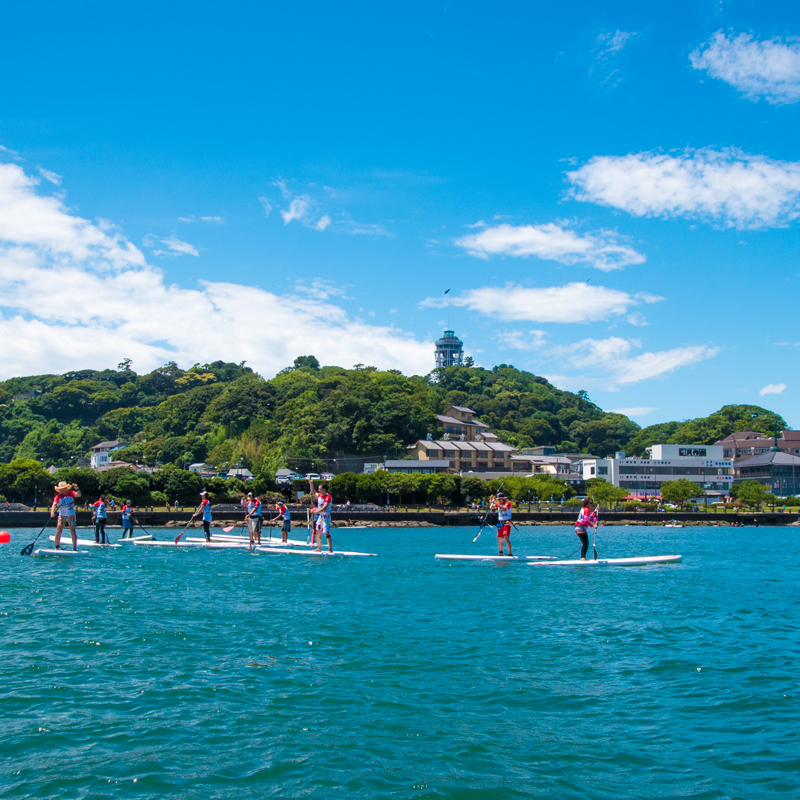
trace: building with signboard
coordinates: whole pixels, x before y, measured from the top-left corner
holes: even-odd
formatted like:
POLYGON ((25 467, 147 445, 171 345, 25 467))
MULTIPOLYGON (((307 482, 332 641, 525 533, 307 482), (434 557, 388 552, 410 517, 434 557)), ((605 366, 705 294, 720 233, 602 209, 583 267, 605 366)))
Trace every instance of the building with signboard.
POLYGON ((631 496, 643 499, 661 497, 661 484, 683 478, 698 484, 698 496, 727 496, 733 481, 733 463, 723 457, 723 447, 718 445, 708 446, 684 445, 655 445, 647 449, 647 458, 627 457, 621 452, 615 458, 597 459, 587 459, 582 462, 584 480, 602 478, 617 486, 628 490, 631 496))
POLYGON ((738 484, 748 480, 755 480, 764 485, 772 493, 779 497, 796 496, 800 491, 800 456, 778 451, 770 451, 741 461, 734 465, 734 483, 738 484))

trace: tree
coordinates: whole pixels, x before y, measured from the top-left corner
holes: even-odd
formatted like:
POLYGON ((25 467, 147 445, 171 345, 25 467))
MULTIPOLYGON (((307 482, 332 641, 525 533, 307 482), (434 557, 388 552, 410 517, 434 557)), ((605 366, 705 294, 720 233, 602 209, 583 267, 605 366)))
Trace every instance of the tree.
POLYGON ((300 356, 295 359, 293 363, 294 369, 302 369, 304 368, 316 371, 320 369, 320 364, 317 358, 312 355, 307 355, 303 356, 300 356))
POLYGON ((768 503, 774 499, 773 494, 762 484, 754 480, 746 480, 731 487, 731 495, 749 507, 759 507, 768 503))
POLYGON ((6 497, 10 497, 19 502, 32 502, 35 496, 40 503, 43 498, 51 499, 47 496, 52 490, 54 485, 51 476, 42 466, 40 462, 32 459, 18 459, 6 464, 0 465, 0 490, 6 497))
POLYGON ((676 503, 682 507, 688 500, 703 493, 701 487, 696 483, 683 478, 676 479, 678 480, 665 482, 661 484, 661 494, 663 499, 672 503, 676 503))
POLYGON ((617 502, 628 494, 628 490, 615 486, 602 478, 594 478, 586 481, 587 490, 587 494, 595 502, 608 504, 617 502))

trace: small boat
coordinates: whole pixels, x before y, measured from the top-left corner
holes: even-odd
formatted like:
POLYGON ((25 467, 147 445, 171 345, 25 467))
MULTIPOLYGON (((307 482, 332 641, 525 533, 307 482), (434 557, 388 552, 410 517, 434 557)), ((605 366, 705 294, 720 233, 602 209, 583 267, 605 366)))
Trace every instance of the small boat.
POLYGON ((531 562, 531 565, 592 567, 605 566, 640 566, 654 564, 679 563, 682 559, 682 555, 663 555, 658 556, 588 560, 560 560, 536 562, 531 562))
POLYGON ((318 557, 356 557, 375 556, 378 554, 372 553, 349 551, 335 551, 331 552, 327 550, 305 549, 301 550, 282 547, 261 547, 254 548, 256 552, 264 553, 296 555, 318 557))
MULTIPOLYGON (((103 544, 90 540, 78 538, 76 543, 80 547, 101 548, 114 547, 118 547, 121 545, 109 543, 103 544)), ((71 545, 71 538, 67 535, 66 537, 62 535, 61 544, 63 545, 71 545)), ((55 535, 48 536, 51 541, 55 542, 55 535)))
POLYGON ((433 557, 437 560, 449 561, 489 562, 529 563, 557 559, 553 556, 511 556, 489 555, 438 554, 433 557))
POLYGON ((88 555, 88 551, 84 550, 58 549, 53 549, 39 548, 33 551, 32 555, 38 557, 52 556, 63 557, 75 557, 88 555))

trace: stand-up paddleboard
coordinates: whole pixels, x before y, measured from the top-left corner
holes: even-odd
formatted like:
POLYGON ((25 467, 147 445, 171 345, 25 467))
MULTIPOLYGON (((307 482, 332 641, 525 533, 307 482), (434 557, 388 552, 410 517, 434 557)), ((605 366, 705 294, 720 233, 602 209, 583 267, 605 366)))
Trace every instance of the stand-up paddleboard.
POLYGON ((162 547, 180 549, 194 549, 241 550, 249 548, 249 543, 245 543, 205 541, 186 541, 176 542, 169 540, 138 540, 134 541, 134 546, 141 546, 162 547))
POLYGON ((288 548, 272 547, 262 547, 255 547, 255 552, 278 554, 325 557, 337 556, 338 557, 350 557, 375 556, 378 554, 352 551, 335 551, 331 552, 327 550, 319 551, 315 549, 308 549, 300 550, 288 548))
MULTIPOLYGON (((262 541, 260 546, 279 547, 295 546, 300 547, 309 547, 308 543, 305 541, 289 539, 285 544, 276 538, 271 539, 265 538, 262 532, 262 541)), ((212 542, 224 542, 241 544, 249 546, 249 537, 235 537, 231 535, 222 535, 212 534, 212 542)), ((206 540, 201 537, 185 537, 185 541, 192 542, 205 542, 206 540)))
POLYGON ((645 565, 675 563, 681 562, 683 556, 679 555, 665 555, 659 556, 589 560, 560 560, 540 562, 532 562, 531 565, 593 567, 600 566, 641 566, 645 565))
POLYGON ((434 558, 437 560, 448 561, 487 562, 509 562, 526 563, 557 559, 553 556, 517 556, 483 555, 447 554, 435 554, 434 558))
POLYGON ((40 548, 33 551, 32 555, 38 557, 53 556, 62 557, 71 557, 84 556, 88 555, 88 551, 84 550, 58 549, 52 549, 40 548))
MULTIPOLYGON (((103 548, 112 547, 119 547, 120 545, 111 543, 103 544, 90 540, 78 538, 76 541, 79 547, 103 548)), ((61 541, 62 545, 67 544, 71 545, 71 538, 69 535, 65 536, 62 535, 61 541)), ((55 542, 55 535, 49 536, 50 541, 55 542)))
POLYGON ((127 537, 123 539, 118 540, 118 543, 132 543, 136 541, 155 541, 155 537, 151 535, 143 535, 130 538, 127 537))

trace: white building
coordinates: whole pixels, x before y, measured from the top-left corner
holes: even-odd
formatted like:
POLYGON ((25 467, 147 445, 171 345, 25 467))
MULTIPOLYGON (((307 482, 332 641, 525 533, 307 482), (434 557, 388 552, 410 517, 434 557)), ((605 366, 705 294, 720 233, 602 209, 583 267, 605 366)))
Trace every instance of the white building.
POLYGON ((90 465, 92 469, 97 469, 103 467, 107 467, 112 460, 109 454, 124 447, 123 443, 119 440, 112 441, 105 441, 96 445, 91 448, 90 465))
POLYGON ((731 461, 724 458, 722 446, 674 445, 655 445, 647 449, 649 458, 625 457, 624 453, 619 453, 613 458, 583 460, 583 479, 603 478, 614 485, 627 490, 631 496, 644 499, 661 496, 661 483, 685 478, 698 484, 698 497, 705 494, 722 496, 728 494, 733 481, 733 466, 731 461))

